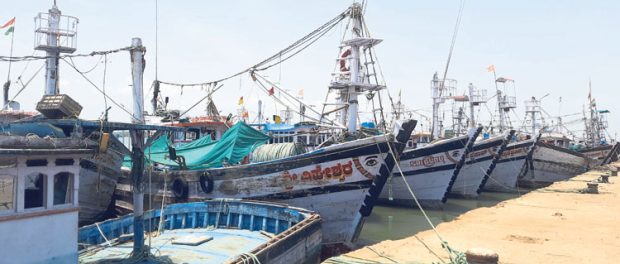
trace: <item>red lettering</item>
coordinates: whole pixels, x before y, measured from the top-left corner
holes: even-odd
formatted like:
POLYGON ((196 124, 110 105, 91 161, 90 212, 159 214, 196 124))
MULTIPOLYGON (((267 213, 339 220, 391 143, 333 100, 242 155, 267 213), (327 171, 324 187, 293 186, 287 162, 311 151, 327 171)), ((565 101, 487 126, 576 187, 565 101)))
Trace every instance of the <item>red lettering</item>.
POLYGON ((311 171, 312 175, 312 177, 314 180, 318 180, 323 179, 323 175, 322 173, 321 166, 319 165, 317 165, 315 169, 311 171))
POLYGON ((332 177, 331 170, 332 169, 328 167, 326 168, 325 168, 323 172, 326 178, 328 178, 328 179, 332 177))
POLYGON ((343 173, 346 175, 344 176, 351 175, 353 172, 352 165, 352 161, 350 161, 344 165, 343 166, 343 173))
POLYGON ((341 164, 337 164, 337 165, 332 167, 333 176, 336 177, 340 177, 342 174, 342 168, 341 164))
POLYGON ((306 171, 304 171, 302 175, 302 176, 301 180, 303 181, 310 180, 312 176, 310 172, 306 171))

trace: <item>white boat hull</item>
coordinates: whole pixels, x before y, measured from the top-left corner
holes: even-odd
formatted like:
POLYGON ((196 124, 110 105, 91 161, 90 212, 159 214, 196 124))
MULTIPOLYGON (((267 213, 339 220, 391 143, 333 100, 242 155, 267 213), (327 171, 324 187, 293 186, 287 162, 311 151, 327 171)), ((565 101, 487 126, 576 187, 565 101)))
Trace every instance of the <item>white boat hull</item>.
POLYGON ((407 150, 402 154, 399 164, 404 176, 405 180, 396 167, 392 172, 392 177, 388 181, 384 187, 379 197, 381 202, 389 204, 405 206, 417 206, 405 182, 408 184, 420 204, 424 208, 441 208, 447 199, 446 195, 451 184, 458 174, 465 161, 465 157, 472 146, 481 129, 471 131, 470 135, 462 136, 455 138, 432 143, 423 147, 415 149, 407 150))
MULTIPOLYGON (((405 178, 419 202, 423 208, 441 208, 444 203, 447 189, 453 176, 454 168, 445 170, 415 175, 407 176, 405 178)), ((401 176, 395 174, 392 179, 387 182, 380 196, 380 202, 394 204, 405 206, 415 206, 415 202, 412 197, 401 176)))
POLYGON ((527 141, 508 144, 496 166, 494 170, 490 175, 484 187, 484 191, 509 192, 514 191, 518 180, 518 177, 522 170, 529 152, 533 150, 534 144, 534 140, 527 140, 527 141))
POLYGON ((466 161, 451 187, 450 188, 449 193, 454 196, 465 198, 474 198, 478 197, 481 191, 484 186, 485 180, 493 171, 498 160, 506 146, 508 138, 515 132, 513 130, 510 134, 497 136, 496 137, 475 143, 472 151, 467 154, 466 161))

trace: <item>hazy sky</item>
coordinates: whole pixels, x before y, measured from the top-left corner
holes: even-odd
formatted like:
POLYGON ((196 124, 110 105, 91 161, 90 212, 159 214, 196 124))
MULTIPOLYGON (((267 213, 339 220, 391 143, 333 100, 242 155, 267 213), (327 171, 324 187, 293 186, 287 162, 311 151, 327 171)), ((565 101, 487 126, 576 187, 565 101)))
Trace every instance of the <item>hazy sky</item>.
MULTIPOLYGON (((489 64, 494 64, 499 75, 515 79, 519 118, 524 116, 523 101, 532 96, 550 95, 543 100, 543 107, 551 115, 580 113, 587 100, 588 80, 592 79, 592 89, 599 106, 612 112, 609 122, 612 136, 620 127, 620 121, 615 117, 620 111, 618 86, 614 76, 620 71, 620 38, 616 29, 620 23, 620 1, 502 1, 467 1, 448 77, 458 80, 458 88, 463 91, 470 82, 493 93, 493 76, 486 69, 489 64)), ((287 1, 282 0, 244 1, 215 1, 159 0, 159 28, 158 77, 163 81, 191 83, 217 79, 238 71, 271 55, 332 18, 349 6, 351 0, 287 1)), ((366 18, 373 37, 385 39, 376 49, 387 85, 394 96, 401 90, 407 108, 429 112, 431 104, 429 82, 433 73, 444 69, 460 1, 387 1, 369 0, 366 18)), ((80 18, 77 53, 119 48, 130 45, 132 37, 141 37, 146 48, 145 96, 155 75, 155 2, 151 0, 130 1, 110 0, 105 1, 57 0, 62 13, 80 18)), ((337 54, 342 27, 338 28, 295 58, 267 73, 273 79, 280 79, 283 86, 292 90, 304 89, 306 101, 317 103, 323 101, 337 54)), ((0 24, 16 16, 14 56, 31 55, 33 51, 34 29, 33 17, 39 12, 47 12, 52 1, 14 1, 0 9, 0 24)), ((85 107, 81 117, 97 119, 104 109, 103 97, 67 65, 61 62, 61 93, 68 93, 85 107)), ((255 87, 247 76, 230 80, 214 97, 223 114, 236 111, 239 96, 244 95, 251 115, 256 112, 256 100, 269 101, 268 96, 255 87)), ((106 90, 115 99, 131 109, 131 99, 129 55, 125 52, 109 56, 106 90)), ((164 94, 171 97, 171 107, 186 109, 206 93, 195 88, 182 89, 162 87, 164 94)), ((44 72, 41 72, 17 99, 24 109, 32 109, 43 93, 44 72)), ((98 57, 74 60, 82 71, 100 65, 86 76, 101 87, 103 78, 103 65, 98 57)), ((35 61, 30 63, 21 78, 28 80, 44 62, 35 61)), ((9 56, 10 36, 0 35, 0 55, 9 56)), ((110 115, 113 120, 129 121, 129 116, 114 106, 110 115)), ((25 63, 13 63, 12 80, 24 71, 25 63)), ((8 64, 3 61, 0 65, 0 81, 6 78, 8 64)), ((205 109, 203 104, 190 113, 198 116, 205 109)), ((580 115, 564 117, 565 122, 578 119, 580 115)), ((495 101, 491 101, 488 109, 495 110, 495 101)), ((20 87, 14 85, 11 95, 20 87)), ((273 112, 270 101, 267 110, 273 112)))

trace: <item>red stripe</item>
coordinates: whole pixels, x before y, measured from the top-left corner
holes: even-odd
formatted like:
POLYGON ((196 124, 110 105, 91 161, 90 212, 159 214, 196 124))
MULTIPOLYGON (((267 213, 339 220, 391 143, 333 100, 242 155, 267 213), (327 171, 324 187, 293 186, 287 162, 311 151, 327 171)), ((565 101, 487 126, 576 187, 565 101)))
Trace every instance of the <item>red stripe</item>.
POLYGON ((5 28, 13 24, 14 24, 15 20, 15 17, 12 18, 12 19, 7 22, 1 27, 0 28, 5 28))

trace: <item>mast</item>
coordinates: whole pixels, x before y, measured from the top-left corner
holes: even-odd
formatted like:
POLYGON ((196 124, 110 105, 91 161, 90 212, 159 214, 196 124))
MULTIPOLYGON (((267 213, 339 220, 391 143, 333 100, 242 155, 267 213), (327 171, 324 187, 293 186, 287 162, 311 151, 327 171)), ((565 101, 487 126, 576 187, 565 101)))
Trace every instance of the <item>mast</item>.
POLYGON ((513 90, 514 93, 514 80, 503 77, 496 77, 495 71, 493 71, 497 96, 498 109, 499 113, 499 132, 501 133, 507 130, 512 129, 512 125, 509 118, 508 114, 511 110, 516 108, 516 97, 513 95, 509 95, 507 87, 507 83, 512 84, 513 90), (502 84, 501 89, 498 84, 498 83, 502 84))
MULTIPOLYGON (((131 177, 133 193, 133 205, 134 217, 133 221, 134 227, 134 236, 133 255, 142 254, 144 243, 144 227, 143 223, 144 203, 144 189, 143 185, 144 163, 144 131, 140 130, 131 130, 132 141, 132 162, 131 177)), ((133 116, 132 123, 137 124, 145 124, 144 113, 143 82, 144 60, 144 49, 140 38, 132 38, 131 60, 132 64, 132 70, 133 110, 133 116)))
MULTIPOLYGON (((354 84, 360 82, 359 75, 360 71, 359 67, 360 51, 360 43, 349 41, 351 53, 349 60, 350 78, 351 85, 348 88, 348 111, 347 115, 348 121, 347 127, 349 132, 355 132, 357 129, 358 99, 358 93, 354 84)), ((352 7, 350 16, 353 23, 351 34, 352 40, 362 37, 362 29, 361 20, 362 10, 359 4, 355 3, 352 7)))
POLYGON ((59 75, 58 69, 60 53, 73 53, 76 49, 76 39, 78 19, 70 16, 63 16, 54 1, 53 7, 47 11, 50 13, 39 13, 35 19, 35 50, 41 50, 46 52, 46 77, 44 95, 54 95, 59 93, 58 81, 59 75))
MULTIPOLYGON (((353 3, 348 14, 352 23, 349 39, 342 42, 344 52, 338 60, 340 67, 340 72, 336 73, 334 79, 330 84, 329 89, 338 90, 339 98, 338 105, 342 106, 339 110, 340 123, 347 127, 348 132, 354 133, 358 130, 357 126, 358 122, 358 107, 359 109, 358 95, 368 92, 373 92, 385 89, 385 85, 373 84, 369 82, 369 78, 370 74, 364 74, 362 68, 368 66, 360 64, 361 55, 363 55, 373 47, 383 40, 366 37, 364 35, 364 31, 362 20, 363 13, 362 6, 358 3, 353 3), (348 67, 344 64, 348 62, 348 67)), ((369 65, 369 62, 364 63, 369 65)))
POLYGON ((452 79, 446 79, 443 81, 438 78, 438 74, 435 73, 431 82, 431 93, 433 101, 432 129, 432 134, 431 132, 432 139, 437 139, 442 135, 443 125, 443 121, 440 117, 440 110, 441 105, 448 99, 452 98, 456 91, 456 80, 452 79))
MULTIPOLYGON (((531 119, 531 133, 532 137, 535 137, 537 132, 536 125, 537 114, 541 113, 541 109, 540 100, 538 100, 533 96, 532 95, 531 100, 525 101, 526 115, 529 115, 531 119)), ((538 116, 542 117, 542 114, 538 116)), ((524 129, 527 131, 527 128, 524 129)))

